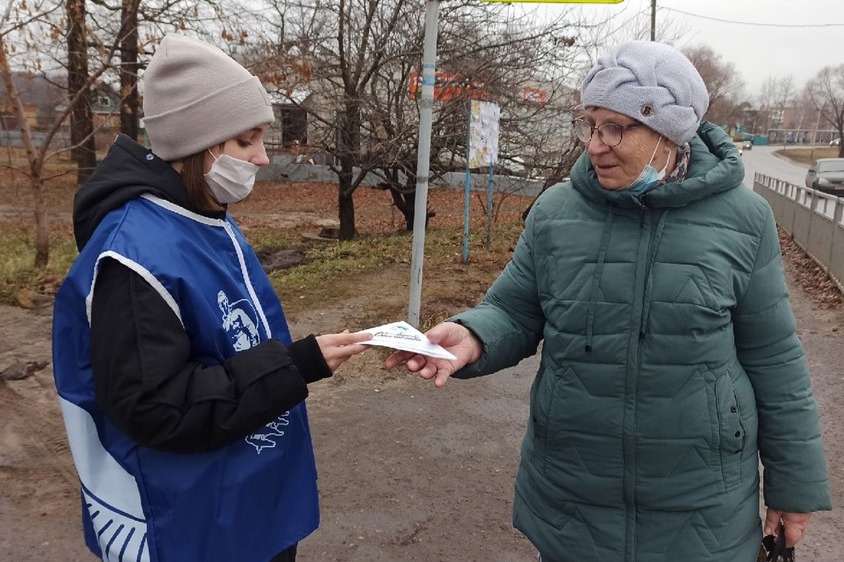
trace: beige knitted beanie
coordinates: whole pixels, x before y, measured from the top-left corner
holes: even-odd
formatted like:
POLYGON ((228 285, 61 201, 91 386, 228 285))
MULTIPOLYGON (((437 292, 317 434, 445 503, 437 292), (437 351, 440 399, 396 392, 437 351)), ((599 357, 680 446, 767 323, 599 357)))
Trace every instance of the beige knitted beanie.
POLYGON ((178 160, 223 142, 253 128, 273 123, 275 119, 269 97, 260 80, 219 49, 196 39, 176 34, 168 34, 160 43, 143 76, 143 100, 144 122, 153 152, 166 161, 178 160))

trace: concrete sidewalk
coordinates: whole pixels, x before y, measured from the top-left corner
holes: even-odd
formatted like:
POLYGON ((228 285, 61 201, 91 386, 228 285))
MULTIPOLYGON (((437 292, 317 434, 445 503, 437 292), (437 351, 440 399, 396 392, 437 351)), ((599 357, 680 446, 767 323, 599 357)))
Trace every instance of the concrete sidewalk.
POLYGON ((836 310, 827 310, 820 308, 810 295, 799 287, 790 264, 786 264, 792 304, 798 327, 798 333, 804 346, 812 379, 813 387, 819 406, 830 480, 833 496, 833 511, 816 514, 811 521, 807 534, 797 550, 797 560, 817 562, 839 562, 844 560, 844 519, 842 515, 844 511, 844 411, 841 399, 844 395, 844 308, 840 307, 836 310))

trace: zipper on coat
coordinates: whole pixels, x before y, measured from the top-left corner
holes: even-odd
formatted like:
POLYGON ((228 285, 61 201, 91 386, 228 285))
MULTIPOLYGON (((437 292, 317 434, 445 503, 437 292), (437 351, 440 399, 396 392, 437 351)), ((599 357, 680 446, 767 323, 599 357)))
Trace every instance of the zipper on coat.
POLYGON ((648 208, 636 199, 640 206, 639 223, 639 240, 636 258, 637 267, 634 276, 634 284, 633 311, 631 319, 631 334, 628 341, 628 364, 625 381, 625 411, 623 425, 623 453, 624 463, 629 469, 624 471, 623 489, 626 506, 626 547, 625 562, 635 562, 637 505, 635 492, 637 465, 636 461, 635 438, 637 423, 637 404, 639 373, 641 362, 641 323, 644 315, 645 295, 647 289, 648 263, 651 233, 651 214, 648 208))

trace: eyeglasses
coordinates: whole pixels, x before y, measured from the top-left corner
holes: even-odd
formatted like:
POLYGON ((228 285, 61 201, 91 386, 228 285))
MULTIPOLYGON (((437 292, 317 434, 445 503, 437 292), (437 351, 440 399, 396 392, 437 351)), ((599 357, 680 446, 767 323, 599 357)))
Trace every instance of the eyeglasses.
POLYGON ((604 123, 597 127, 595 127, 583 118, 573 119, 572 124, 575 135, 582 142, 587 143, 591 140, 595 132, 597 132, 599 140, 609 147, 616 147, 622 140, 624 131, 644 125, 638 122, 634 122, 624 126, 613 123, 604 123))

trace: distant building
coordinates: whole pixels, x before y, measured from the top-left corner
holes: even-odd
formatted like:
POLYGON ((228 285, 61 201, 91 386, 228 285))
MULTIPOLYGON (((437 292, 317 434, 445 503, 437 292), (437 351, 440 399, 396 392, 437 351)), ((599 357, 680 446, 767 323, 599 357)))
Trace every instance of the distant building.
MULTIPOLYGON (((12 80, 24 108, 24 115, 30 129, 37 131, 43 130, 55 122, 58 108, 64 106, 66 95, 64 85, 67 79, 32 75, 22 72, 12 72, 12 80)), ((17 112, 13 109, 11 98, 4 82, 0 81, 0 128, 7 130, 18 130, 20 126, 17 116, 17 112)))
MULTIPOLYGON (((56 121, 67 108, 68 96, 66 87, 67 79, 64 75, 47 76, 30 74, 23 72, 12 72, 12 79, 24 110, 24 117, 32 134, 36 146, 43 138, 45 132, 54 126, 56 121)), ((92 97, 93 126, 97 132, 97 145, 103 148, 109 145, 120 126, 120 96, 115 90, 102 84, 97 86, 92 97)), ((4 82, 0 81, 0 143, 15 146, 23 146, 20 134, 21 125, 4 82)), ((69 146, 69 118, 65 118, 52 142, 57 146, 69 146)))

